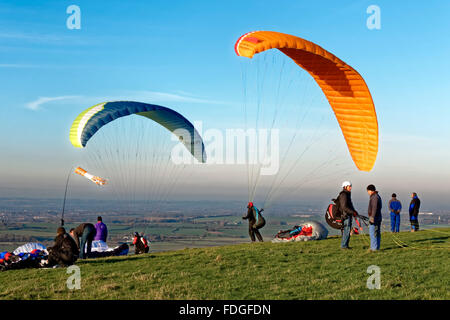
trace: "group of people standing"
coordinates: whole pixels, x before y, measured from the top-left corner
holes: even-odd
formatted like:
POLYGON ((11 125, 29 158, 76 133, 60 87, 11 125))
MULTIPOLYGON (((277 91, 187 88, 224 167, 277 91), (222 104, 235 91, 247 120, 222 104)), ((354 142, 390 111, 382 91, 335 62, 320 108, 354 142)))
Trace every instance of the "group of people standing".
MULTIPOLYGON (((393 192, 392 198, 389 202, 389 207, 391 222, 391 232, 398 233, 400 228, 400 214, 402 207, 401 202, 397 199, 397 195, 393 192)), ((411 226, 411 232, 419 231, 419 225, 418 218, 420 207, 420 200, 415 192, 410 195, 412 199, 409 206, 409 218, 411 226)))
MULTIPOLYGON (((374 184, 369 184, 366 189, 369 196, 368 216, 369 220, 370 251, 376 251, 380 249, 381 236, 382 208, 382 200, 374 184)), ((352 218, 360 216, 354 208, 351 198, 352 183, 346 180, 342 185, 342 190, 339 195, 336 202, 343 224, 341 247, 343 249, 350 249, 349 244, 350 236, 352 228, 352 218)), ((392 197, 388 204, 391 218, 391 232, 399 232, 400 226, 400 214, 402 207, 401 202, 397 199, 397 195, 393 192, 392 197)), ((411 198, 412 198, 409 209, 409 213, 411 226, 411 231, 414 232, 419 230, 418 216, 420 207, 420 200, 416 193, 412 193, 411 198)))

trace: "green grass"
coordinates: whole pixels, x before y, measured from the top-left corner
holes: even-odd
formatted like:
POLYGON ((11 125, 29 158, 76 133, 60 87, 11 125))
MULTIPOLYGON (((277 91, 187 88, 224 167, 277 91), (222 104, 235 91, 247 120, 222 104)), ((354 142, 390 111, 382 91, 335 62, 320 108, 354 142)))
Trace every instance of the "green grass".
POLYGON ((340 238, 335 237, 320 241, 287 243, 250 243, 218 247, 187 249, 134 256, 89 260, 77 262, 81 270, 81 290, 69 290, 66 286, 68 275, 65 268, 13 270, 0 273, 0 299, 389 299, 450 299, 449 288, 449 247, 450 228, 441 228, 414 233, 403 232, 394 237, 389 233, 382 233, 382 250, 375 253, 367 252, 368 237, 364 235, 352 237, 350 244, 354 249, 345 251, 339 249, 340 238), (366 269, 371 265, 379 266, 381 271, 381 289, 370 290, 365 286, 369 275, 366 269), (399 247, 396 243, 407 243, 408 247, 399 247))

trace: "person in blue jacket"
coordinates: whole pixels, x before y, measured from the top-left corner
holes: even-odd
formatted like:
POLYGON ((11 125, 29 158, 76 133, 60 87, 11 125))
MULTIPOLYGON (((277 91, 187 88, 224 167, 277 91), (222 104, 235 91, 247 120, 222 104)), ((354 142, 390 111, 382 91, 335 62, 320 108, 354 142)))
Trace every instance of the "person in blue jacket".
POLYGON ((421 202, 417 195, 418 194, 414 192, 411 196, 412 199, 409 208, 409 212, 411 227, 411 232, 419 231, 419 227, 418 216, 421 202))
POLYGON ((400 214, 402 207, 401 203, 398 199, 397 201, 397 196, 394 192, 392 195, 392 199, 389 201, 389 205, 388 206, 390 211, 391 225, 391 232, 399 233, 400 223, 400 214))

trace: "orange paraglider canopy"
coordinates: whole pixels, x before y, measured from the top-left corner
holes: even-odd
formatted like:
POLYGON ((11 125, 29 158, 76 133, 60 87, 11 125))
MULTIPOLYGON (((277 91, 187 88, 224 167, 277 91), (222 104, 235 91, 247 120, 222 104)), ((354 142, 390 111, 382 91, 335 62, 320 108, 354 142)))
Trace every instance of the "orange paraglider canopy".
POLYGON ((292 35, 268 31, 256 31, 245 34, 239 38, 235 45, 236 55, 251 58, 256 54, 271 49, 277 49, 287 55, 299 66, 304 69, 313 77, 324 93, 335 114, 354 162, 358 169, 364 171, 370 171, 374 166, 378 150, 378 123, 374 104, 369 90, 362 76, 353 68, 326 50, 311 42, 292 35))

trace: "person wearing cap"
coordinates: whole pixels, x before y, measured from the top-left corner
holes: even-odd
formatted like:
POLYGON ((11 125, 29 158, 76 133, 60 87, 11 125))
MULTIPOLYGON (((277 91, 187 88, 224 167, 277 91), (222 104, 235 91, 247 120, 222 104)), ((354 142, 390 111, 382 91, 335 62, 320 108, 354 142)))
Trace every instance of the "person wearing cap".
POLYGON ((247 215, 241 218, 245 220, 248 219, 249 221, 249 234, 252 242, 256 241, 255 236, 256 234, 256 236, 260 242, 264 242, 262 236, 259 231, 255 226, 257 221, 256 218, 256 212, 257 210, 253 204, 253 202, 249 202, 247 206, 247 215))
POLYGON ((358 215, 357 211, 355 210, 351 199, 351 195, 352 185, 350 181, 345 181, 342 185, 342 190, 339 194, 337 201, 337 206, 342 218, 343 224, 342 236, 341 245, 341 249, 350 249, 349 246, 350 235, 352 228, 352 217, 358 215))
POLYGON ((369 195, 369 204, 368 208, 369 224, 370 246, 370 251, 375 251, 380 249, 381 235, 381 229, 382 213, 381 215, 382 203, 381 198, 376 190, 375 185, 371 184, 367 186, 367 192, 369 195))
POLYGON ((391 232, 399 233, 400 223, 400 214, 402 207, 401 202, 397 199, 397 195, 393 192, 392 197, 392 198, 389 202, 388 206, 389 206, 391 222, 391 232))
POLYGON ((100 216, 98 216, 97 221, 96 225, 95 223, 96 234, 94 238, 94 240, 100 240, 106 242, 107 238, 108 231, 106 226, 102 221, 102 217, 100 216))
POLYGON ((414 191, 411 195, 412 200, 411 200, 409 208, 409 212, 411 227, 411 232, 419 231, 419 227, 418 216, 421 202, 417 195, 414 191))

